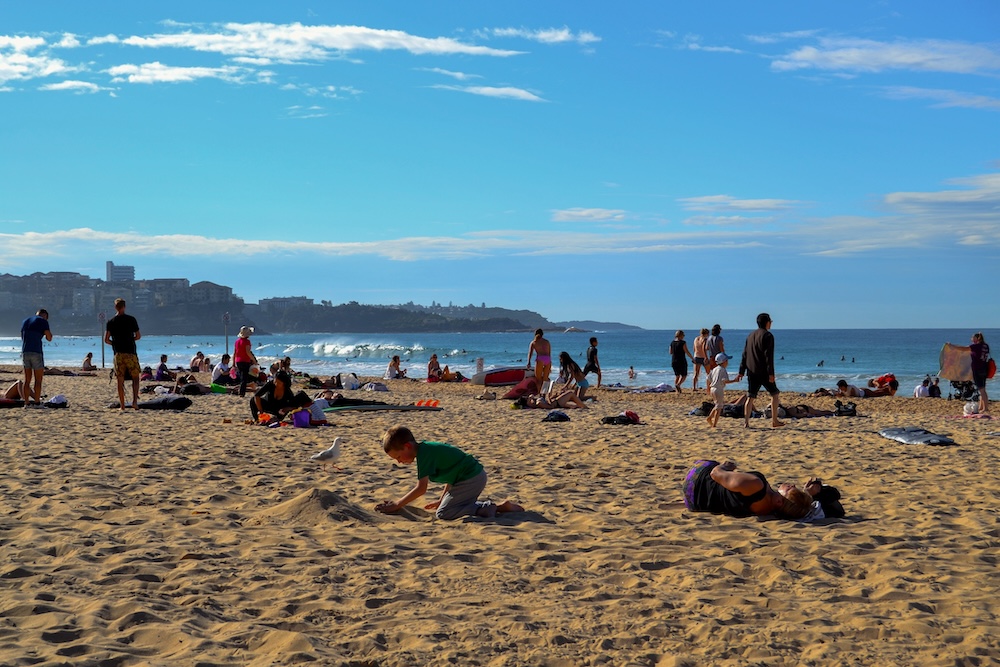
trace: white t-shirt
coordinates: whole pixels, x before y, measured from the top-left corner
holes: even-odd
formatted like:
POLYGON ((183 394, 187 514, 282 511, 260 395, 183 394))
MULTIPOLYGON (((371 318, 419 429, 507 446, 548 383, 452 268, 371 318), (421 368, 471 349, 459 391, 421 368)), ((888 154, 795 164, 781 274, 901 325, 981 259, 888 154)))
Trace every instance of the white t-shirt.
POLYGON ((221 362, 217 364, 213 369, 211 377, 213 383, 217 381, 221 375, 228 375, 230 372, 230 367, 221 362))
POLYGON ((928 386, 921 383, 915 387, 914 392, 914 398, 930 397, 928 386))
POLYGON ((728 380, 730 379, 726 367, 719 365, 709 372, 708 383, 710 388, 713 389, 724 388, 728 380))

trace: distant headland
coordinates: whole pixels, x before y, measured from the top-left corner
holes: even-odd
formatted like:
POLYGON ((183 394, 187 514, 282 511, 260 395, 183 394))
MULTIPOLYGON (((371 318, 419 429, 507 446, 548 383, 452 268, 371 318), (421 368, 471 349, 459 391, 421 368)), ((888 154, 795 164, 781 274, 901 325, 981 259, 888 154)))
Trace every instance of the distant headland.
POLYGON ((0 336, 19 336, 21 321, 41 307, 49 312, 54 331, 61 335, 91 335, 102 330, 105 319, 114 315, 113 301, 120 297, 127 300, 129 313, 138 319, 144 335, 198 335, 234 331, 243 325, 254 326, 258 333, 460 333, 531 331, 538 328, 559 332, 570 328, 580 331, 640 330, 636 326, 612 322, 584 321, 552 322, 537 312, 476 305, 431 304, 367 305, 353 301, 339 305, 302 296, 266 298, 252 305, 235 294, 233 288, 205 281, 194 283, 182 278, 134 279, 134 267, 107 263, 106 279, 98 279, 73 272, 34 273, 26 276, 0 274, 0 336))

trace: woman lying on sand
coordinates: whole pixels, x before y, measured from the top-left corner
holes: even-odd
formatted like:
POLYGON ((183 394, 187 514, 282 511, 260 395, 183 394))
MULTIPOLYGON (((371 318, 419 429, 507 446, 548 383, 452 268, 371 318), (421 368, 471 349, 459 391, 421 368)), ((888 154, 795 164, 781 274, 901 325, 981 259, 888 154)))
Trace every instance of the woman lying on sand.
POLYGON ((783 484, 776 490, 770 487, 764 475, 758 472, 738 472, 734 462, 730 461, 721 464, 715 461, 700 460, 688 473, 683 486, 686 507, 691 510, 704 511, 736 517, 775 515, 780 518, 795 520, 803 519, 813 508, 813 497, 792 484, 783 484))
POLYGON ((589 409, 587 405, 581 400, 574 390, 568 389, 551 396, 541 395, 526 395, 517 399, 516 403, 520 408, 559 409, 578 408, 589 409))

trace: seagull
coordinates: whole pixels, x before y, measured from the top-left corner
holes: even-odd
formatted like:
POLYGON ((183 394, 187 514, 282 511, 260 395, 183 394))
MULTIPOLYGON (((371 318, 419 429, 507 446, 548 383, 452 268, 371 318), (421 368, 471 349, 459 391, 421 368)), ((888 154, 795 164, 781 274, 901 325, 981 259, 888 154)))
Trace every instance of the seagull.
POLYGON ((340 437, 336 437, 333 443, 329 448, 322 451, 311 456, 310 459, 321 463, 325 469, 328 463, 333 464, 337 470, 343 470, 333 462, 338 460, 341 454, 341 444, 343 439, 340 437))

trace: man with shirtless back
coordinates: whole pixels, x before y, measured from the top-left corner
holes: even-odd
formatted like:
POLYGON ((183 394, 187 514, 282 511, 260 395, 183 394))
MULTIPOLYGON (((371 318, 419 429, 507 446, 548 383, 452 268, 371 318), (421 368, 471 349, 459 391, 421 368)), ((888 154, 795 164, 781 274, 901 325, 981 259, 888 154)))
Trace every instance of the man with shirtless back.
POLYGON ((551 360, 551 344, 543 335, 543 330, 540 328, 535 331, 534 338, 530 344, 527 362, 527 367, 531 368, 532 357, 534 354, 536 359, 535 368, 535 379, 540 393, 544 389, 544 385, 549 379, 552 365, 551 360))

